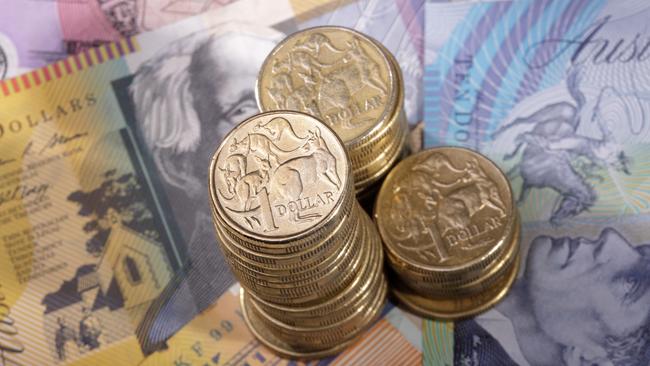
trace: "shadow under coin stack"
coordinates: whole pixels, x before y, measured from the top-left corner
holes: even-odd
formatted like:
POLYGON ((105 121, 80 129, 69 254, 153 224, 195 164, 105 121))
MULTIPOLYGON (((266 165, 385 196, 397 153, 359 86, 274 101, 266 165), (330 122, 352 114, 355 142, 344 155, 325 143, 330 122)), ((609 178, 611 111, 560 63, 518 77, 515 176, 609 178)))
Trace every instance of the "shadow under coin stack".
POLYGON ((209 185, 215 225, 221 249, 242 287, 242 307, 245 319, 254 335, 263 343, 282 356, 293 358, 316 358, 338 353, 349 344, 378 317, 385 302, 387 283, 382 271, 383 255, 380 238, 370 217, 361 209, 354 195, 351 167, 342 144, 334 132, 314 117, 299 112, 270 112, 257 115, 243 122, 226 137, 212 159, 209 185))
POLYGON ((375 205, 375 217, 384 245, 390 269, 389 278, 395 298, 407 308, 420 315, 433 318, 453 319, 471 316, 487 309, 503 298, 511 286, 518 273, 520 225, 510 186, 505 176, 494 163, 478 153, 462 148, 443 147, 425 150, 402 161, 390 173, 382 185, 375 205))
POLYGON ((264 62, 257 81, 256 96, 261 111, 278 110, 296 110, 315 116, 332 128, 343 141, 351 162, 356 191, 360 196, 370 190, 407 151, 408 126, 403 109, 404 90, 400 67, 393 56, 383 45, 367 36, 348 28, 327 26, 307 29, 290 35, 273 50, 264 62))

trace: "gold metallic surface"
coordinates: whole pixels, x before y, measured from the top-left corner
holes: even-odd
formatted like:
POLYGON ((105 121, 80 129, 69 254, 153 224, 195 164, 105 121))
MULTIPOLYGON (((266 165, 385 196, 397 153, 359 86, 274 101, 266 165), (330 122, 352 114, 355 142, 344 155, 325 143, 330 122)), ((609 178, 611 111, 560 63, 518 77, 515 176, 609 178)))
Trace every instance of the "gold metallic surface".
MULTIPOLYGON (((360 297, 370 289, 382 282, 383 273, 382 269, 384 261, 384 254, 379 242, 375 241, 370 243, 369 248, 372 254, 371 260, 364 262, 365 266, 351 284, 338 295, 320 303, 306 307, 285 306, 264 301, 258 297, 253 293, 249 293, 260 306, 264 308, 266 312, 281 320, 288 322, 282 319, 298 319, 303 318, 308 319, 324 317, 335 314, 342 309, 348 309, 356 303, 360 302, 360 297)), ((371 226, 367 226, 370 231, 375 229, 371 226)))
POLYGON ((290 35, 275 48, 266 59, 259 74, 256 88, 258 104, 261 110, 298 110, 316 116, 333 128, 345 143, 351 142, 369 135, 377 126, 390 119, 394 113, 395 103, 399 90, 394 69, 382 49, 367 36, 348 28, 327 26, 307 29, 290 35))
MULTIPOLYGON (((361 220, 354 220, 359 223, 352 227, 353 230, 334 246, 333 244, 333 249, 321 255, 313 256, 314 260, 309 261, 305 261, 300 265, 296 264, 295 268, 290 269, 259 265, 228 250, 224 250, 225 256, 230 259, 232 265, 252 276, 259 276, 260 279, 272 282, 298 281, 304 279, 313 278, 321 275, 326 272, 328 268, 341 262, 347 259, 348 256, 355 256, 362 248, 353 239, 358 237, 360 229, 362 230, 361 220)), ((222 248, 226 248, 228 245, 224 239, 222 243, 222 248)))
POLYGON ((398 259, 387 253, 387 258, 392 270, 400 276, 410 287, 414 288, 427 289, 422 291, 427 291, 436 292, 440 295, 444 294, 446 295, 455 293, 460 294, 478 286, 486 286, 491 278, 495 276, 502 276, 512 264, 519 250, 520 230, 519 219, 518 215, 515 215, 514 230, 506 241, 507 245, 502 255, 483 268, 479 270, 468 271, 460 274, 456 277, 452 278, 441 279, 440 276, 418 272, 413 272, 398 259))
POLYGON ((352 281, 359 271, 361 264, 364 260, 368 260, 369 250, 358 251, 356 256, 349 256, 345 258, 346 262, 330 269, 322 279, 313 279, 306 284, 300 283, 304 281, 291 281, 284 284, 272 284, 261 280, 257 277, 247 276, 233 268, 233 271, 240 281, 260 297, 273 302, 283 304, 296 304, 312 303, 326 297, 332 296, 342 290, 352 281))
POLYGON ((356 341, 356 338, 352 338, 342 341, 335 346, 323 349, 318 349, 299 347, 278 338, 274 333, 264 326, 262 321, 257 313, 251 311, 248 301, 244 302, 243 288, 240 302, 244 319, 249 329, 256 339, 280 356, 285 358, 296 359, 303 359, 308 360, 328 357, 339 353, 356 341))
POLYGON ((381 236, 388 250, 403 261, 423 271, 445 274, 470 270, 474 267, 482 268, 502 253, 512 230, 514 222, 514 211, 511 188, 502 172, 488 159, 470 150, 452 147, 444 147, 425 150, 402 161, 387 177, 378 195, 375 212, 375 216, 381 236))
MULTIPOLYGON (((218 212, 213 209, 213 217, 215 220, 215 225, 220 225, 220 228, 230 237, 231 241, 239 247, 261 255, 267 255, 282 257, 288 257, 317 247, 324 244, 323 237, 331 237, 334 235, 342 235, 341 231, 345 231, 344 225, 352 225, 352 222, 346 220, 351 214, 355 200, 354 192, 349 191, 344 193, 338 205, 333 208, 329 220, 320 225, 318 229, 302 237, 290 237, 283 241, 282 238, 272 241, 267 241, 247 236, 240 231, 234 229, 229 226, 230 224, 223 220, 218 212)), ((260 222, 260 216, 251 219, 260 222)))
POLYGON ((246 120, 228 134, 216 152, 211 163, 209 187, 213 205, 222 220, 226 222, 229 228, 235 230, 248 237, 270 242, 285 241, 307 235, 322 226, 330 216, 352 184, 348 176, 349 165, 344 148, 336 135, 315 118, 301 113, 291 112, 269 112, 254 116, 246 120))
POLYGON ((290 255, 272 255, 253 250, 248 249, 239 245, 240 241, 232 241, 233 237, 225 232, 224 228, 224 224, 215 223, 215 228, 217 232, 223 240, 223 248, 228 252, 227 255, 234 255, 243 263, 260 268, 264 268, 264 273, 273 274, 297 273, 315 266, 322 264, 332 253, 340 250, 340 244, 345 241, 355 234, 361 224, 361 220, 357 217, 359 208, 353 208, 354 216, 346 216, 336 228, 328 236, 311 238, 312 243, 311 247, 304 248, 303 240, 296 242, 296 246, 304 250, 295 252, 290 255))
MULTIPOLYGON (((381 312, 388 292, 388 283, 383 272, 384 255, 379 234, 373 222, 356 200, 351 165, 342 143, 333 131, 314 117, 297 112, 278 111, 259 114, 243 122, 227 136, 215 153, 211 164, 209 181, 214 225, 221 250, 242 287, 242 305, 245 319, 254 335, 273 350, 286 357, 299 358, 319 357, 338 352, 371 325, 381 312)), ((385 145, 391 152, 396 144, 389 143, 385 145)), ((370 167, 382 164, 373 162, 370 167)))
POLYGON ((407 308, 427 317, 450 319, 468 316, 482 311, 501 299, 514 279, 519 260, 520 222, 510 186, 505 176, 497 166, 481 154, 464 148, 442 147, 421 151, 401 161, 388 175, 382 185, 375 203, 374 215, 385 249, 393 295, 407 308))
POLYGON ((459 282, 450 284, 448 283, 436 284, 431 278, 423 277, 412 277, 408 274, 401 273, 398 275, 404 284, 414 291, 423 295, 435 298, 444 297, 459 297, 470 296, 487 290, 495 284, 503 279, 519 259, 520 245, 519 246, 520 230, 516 225, 516 232, 513 236, 507 250, 503 257, 496 261, 476 278, 464 278, 459 282))
POLYGON ((344 143, 352 167, 356 192, 360 194, 373 183, 382 178, 397 159, 407 141, 408 125, 403 111, 404 87, 400 68, 394 57, 385 47, 375 40, 354 30, 342 27, 327 26, 307 29, 290 35, 269 54, 262 67, 257 80, 256 93, 259 110, 295 110, 305 112, 320 118, 334 130, 344 143))
POLYGON ((416 314, 425 317, 440 319, 457 319, 469 317, 478 314, 487 310, 503 299, 516 279, 519 268, 520 255, 518 255, 513 265, 508 273, 492 286, 487 289, 480 292, 462 297, 438 298, 427 297, 416 293, 408 288, 396 278, 391 279, 391 286, 392 294, 398 301, 401 304, 416 314))

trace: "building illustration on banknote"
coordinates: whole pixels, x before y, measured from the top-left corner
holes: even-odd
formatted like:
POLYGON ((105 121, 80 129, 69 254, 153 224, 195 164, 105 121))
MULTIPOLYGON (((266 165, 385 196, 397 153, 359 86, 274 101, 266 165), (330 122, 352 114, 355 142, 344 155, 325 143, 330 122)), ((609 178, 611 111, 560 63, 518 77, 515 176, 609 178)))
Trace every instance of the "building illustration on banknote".
POLYGON ((80 215, 90 218, 84 229, 97 233, 86 242, 86 251, 98 260, 95 264, 83 264, 77 268, 74 277, 64 281, 56 291, 46 294, 43 299, 44 311, 44 331, 50 340, 50 349, 56 361, 63 362, 73 361, 85 353, 99 349, 135 333, 154 299, 158 297, 170 280, 173 272, 164 248, 156 239, 159 235, 152 220, 152 213, 143 199, 137 199, 143 192, 131 173, 116 177, 112 171, 104 175, 105 179, 98 188, 89 192, 73 192, 68 198, 81 204, 80 215))
POLYGON ((63 283, 57 291, 46 295, 43 301, 45 308, 45 324, 46 332, 52 335, 52 347, 58 361, 74 361, 74 355, 98 349, 133 333, 153 300, 158 296, 171 277, 169 268, 161 264, 167 263, 166 257, 160 245, 149 238, 117 223, 112 229, 103 252, 97 265, 85 265, 78 268, 75 277, 63 283), (123 322, 115 322, 116 318, 126 320, 123 322))

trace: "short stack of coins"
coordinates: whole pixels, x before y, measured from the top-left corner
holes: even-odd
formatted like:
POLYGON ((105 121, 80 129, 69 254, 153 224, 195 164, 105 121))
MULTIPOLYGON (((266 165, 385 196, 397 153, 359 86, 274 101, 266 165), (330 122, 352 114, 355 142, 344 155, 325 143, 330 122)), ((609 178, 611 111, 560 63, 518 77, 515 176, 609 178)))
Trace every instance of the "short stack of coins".
POLYGON ((264 344, 284 357, 305 359, 323 357, 337 353, 355 340, 381 313, 387 293, 387 282, 382 271, 384 256, 379 235, 371 219, 360 207, 356 199, 350 164, 342 143, 333 131, 314 117, 302 113, 285 111, 261 113, 244 121, 225 138, 213 157, 210 169, 209 187, 215 226, 221 250, 242 287, 241 301, 244 317, 254 335, 264 344))
POLYGON ((474 315, 487 309, 503 298, 515 279, 518 271, 520 225, 510 186, 505 176, 494 163, 476 152, 462 148, 442 147, 422 151, 400 162, 390 173, 382 185, 376 202, 374 215, 383 241, 389 267, 389 277, 394 297, 407 308, 420 315, 433 318, 454 319, 474 315))
POLYGON ((280 110, 296 110, 315 116, 329 125, 343 141, 351 162, 356 192, 360 194, 367 193, 374 183, 378 183, 404 154, 407 148, 408 124, 403 111, 404 90, 401 70, 394 57, 383 45, 369 37, 348 28, 327 26, 307 29, 290 35, 273 50, 264 62, 257 81, 256 96, 261 111, 280 110))

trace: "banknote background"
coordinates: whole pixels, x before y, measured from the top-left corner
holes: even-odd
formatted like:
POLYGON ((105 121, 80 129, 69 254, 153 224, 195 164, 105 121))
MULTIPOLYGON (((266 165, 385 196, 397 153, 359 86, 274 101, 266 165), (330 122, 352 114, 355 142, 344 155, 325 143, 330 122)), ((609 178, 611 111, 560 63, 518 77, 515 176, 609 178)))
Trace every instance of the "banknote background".
POLYGON ((0 5, 0 25, 0 38, 4 38, 4 42, 0 42, 0 48, 14 55, 7 63, 6 77, 14 76, 26 71, 47 65, 71 54, 75 54, 96 46, 156 29, 168 24, 209 11, 213 11, 233 1, 231 0, 122 0, 118 1, 102 0, 62 0, 44 1, 22 0, 1 0, 0 5), (38 27, 28 26, 37 23, 38 27))
MULTIPOLYGON (((67 48, 34 48, 45 34, 17 32, 36 40, 17 40, 11 27, 3 28, 4 74, 11 75, 75 54, 45 67, 0 83, 0 138, 2 190, 2 244, 9 255, 1 257, 3 318, 12 325, 11 332, 2 334, 2 364, 195 364, 264 364, 280 362, 258 344, 246 330, 238 314, 236 284, 217 250, 203 184, 209 157, 223 135, 239 121, 257 111, 252 93, 256 73, 267 52, 287 33, 321 24, 337 24, 359 29, 382 41, 396 56, 403 68, 407 87, 405 109, 412 125, 420 120, 424 1, 347 1, 269 2, 243 0, 229 4, 210 2, 203 15, 166 17, 147 23, 137 13, 156 14, 156 8, 123 8, 124 23, 107 25, 104 10, 111 4, 154 4, 142 2, 58 2, 58 13, 46 20, 51 3, 38 9, 51 46, 65 44, 67 48), (101 44, 100 48, 68 47, 82 36, 81 43, 101 44), (179 22, 138 35, 134 34, 185 17, 179 22), (77 6, 87 10, 65 13, 65 6, 77 6), (196 85, 200 79, 209 81, 211 90, 196 85), (79 14, 79 19, 66 21, 64 15, 79 14)), ((351 351, 322 363, 356 364, 383 360, 419 364, 422 358, 421 320, 388 304, 384 317, 351 351)), ((33 13, 34 3, 18 2, 15 15, 33 13)), ((178 5, 200 2, 178 1, 178 5)))
POLYGON ((647 244, 650 238, 644 227, 648 211, 648 108, 647 53, 650 37, 645 20, 649 11, 647 2, 633 1, 511 1, 445 4, 427 3, 425 13, 425 69, 424 84, 425 146, 458 145, 479 149, 499 164, 511 180, 522 219, 522 269, 512 292, 494 310, 472 319, 454 324, 454 363, 462 365, 498 364, 503 365, 648 365, 647 244))
POLYGON ((407 117, 412 125, 424 119, 424 145, 463 145, 482 151, 508 172, 523 221, 521 274, 510 296, 492 311, 458 324, 424 321, 388 304, 383 318, 349 351, 322 364, 372 364, 493 365, 648 365, 648 306, 647 235, 649 158, 647 114, 649 110, 647 4, 643 1, 515 1, 442 3, 418 0, 265 2, 261 1, 60 1, 45 2, 0 0, 0 77, 9 78, 0 84, 0 242, 6 254, 0 255, 0 316, 15 331, 0 333, 0 365, 45 364, 292 364, 273 356, 249 335, 238 312, 237 287, 216 249, 202 187, 205 161, 226 131, 256 109, 251 93, 257 65, 274 43, 290 32, 321 24, 338 24, 358 29, 382 41, 396 56, 405 75, 407 117), (205 78, 220 88, 211 90, 192 88, 192 78, 205 78))

